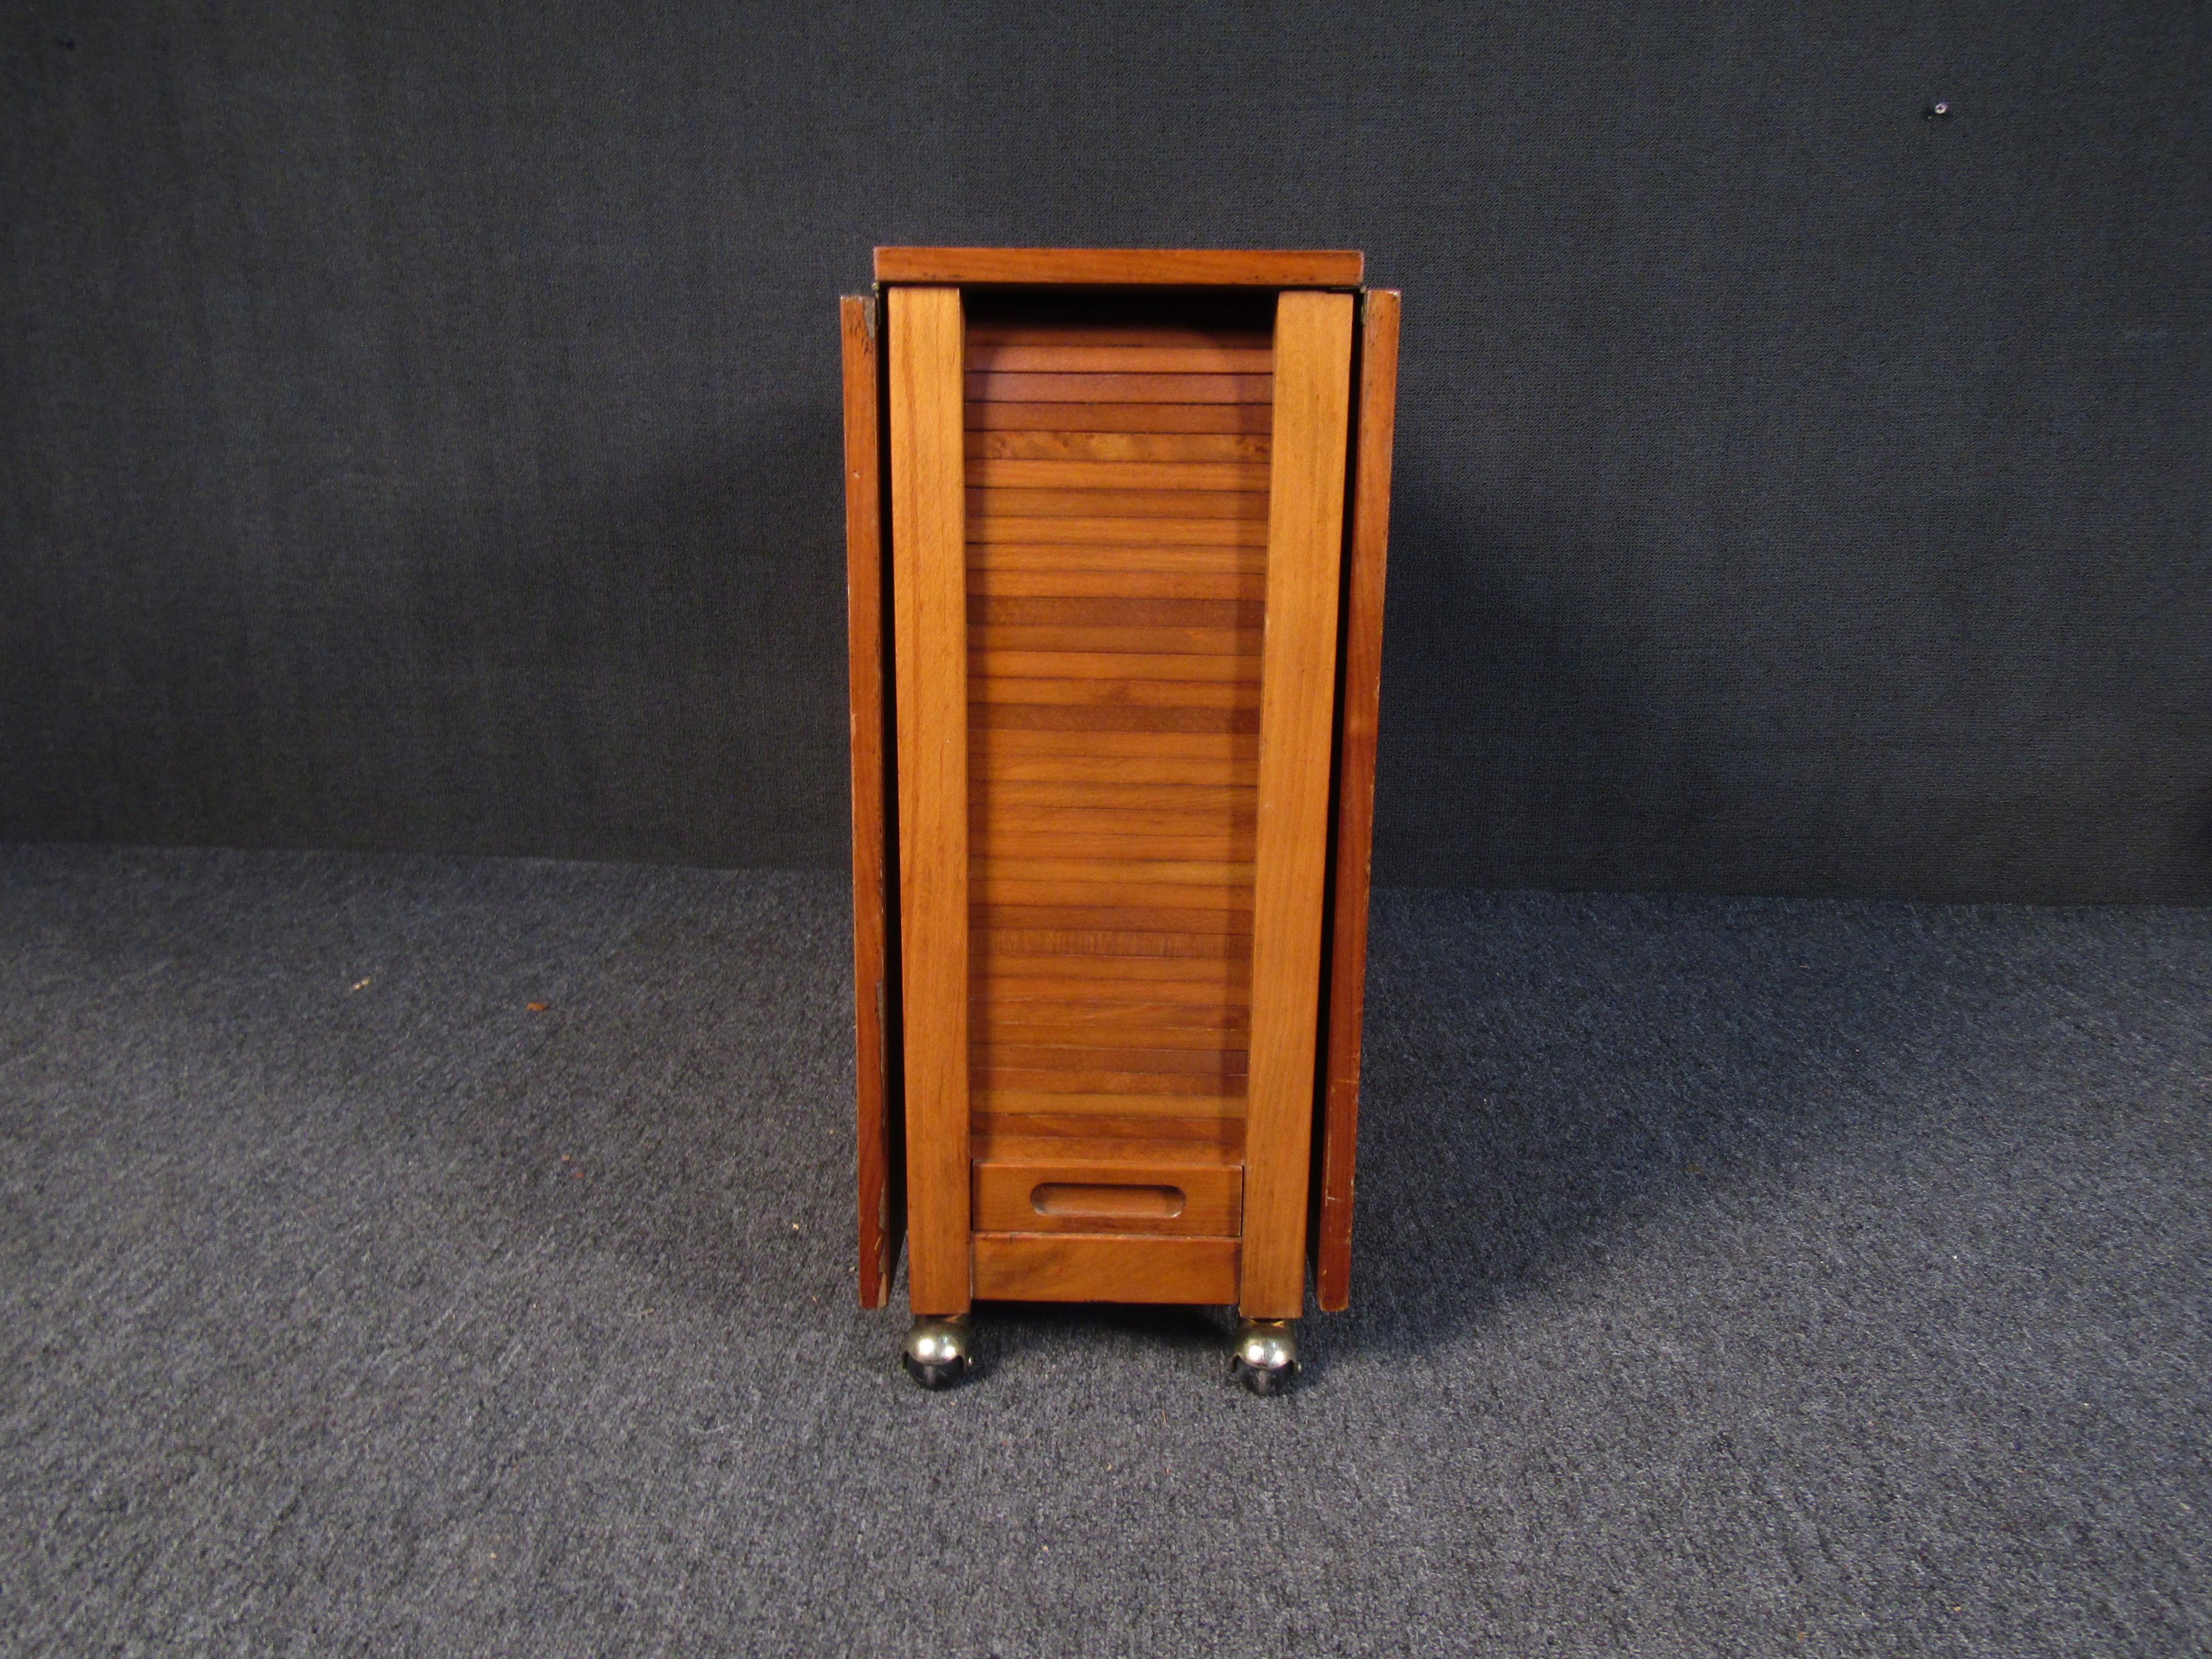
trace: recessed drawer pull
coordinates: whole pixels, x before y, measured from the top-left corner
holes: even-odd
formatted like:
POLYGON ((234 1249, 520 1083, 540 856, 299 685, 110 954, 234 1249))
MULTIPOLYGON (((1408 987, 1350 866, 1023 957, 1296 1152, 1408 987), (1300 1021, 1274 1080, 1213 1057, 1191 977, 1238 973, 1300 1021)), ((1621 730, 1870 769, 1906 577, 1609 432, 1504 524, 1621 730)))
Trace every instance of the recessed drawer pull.
POLYGON ((1179 1188, 1167 1185, 1119 1185, 1048 1182, 1038 1184, 1030 1194, 1032 1207, 1042 1215, 1169 1218, 1181 1215, 1186 1205, 1185 1193, 1179 1188))

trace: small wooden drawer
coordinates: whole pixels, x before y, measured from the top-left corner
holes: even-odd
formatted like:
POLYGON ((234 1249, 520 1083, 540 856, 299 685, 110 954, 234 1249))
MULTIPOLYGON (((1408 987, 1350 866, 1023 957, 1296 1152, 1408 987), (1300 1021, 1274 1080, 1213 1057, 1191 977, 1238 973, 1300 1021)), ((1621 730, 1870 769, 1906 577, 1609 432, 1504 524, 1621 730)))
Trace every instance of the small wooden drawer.
POLYGON ((978 1162, 974 1165, 973 1226, 975 1232, 1118 1234, 1235 1237, 1241 1228, 1243 1170, 1237 1164, 1024 1160, 978 1162))

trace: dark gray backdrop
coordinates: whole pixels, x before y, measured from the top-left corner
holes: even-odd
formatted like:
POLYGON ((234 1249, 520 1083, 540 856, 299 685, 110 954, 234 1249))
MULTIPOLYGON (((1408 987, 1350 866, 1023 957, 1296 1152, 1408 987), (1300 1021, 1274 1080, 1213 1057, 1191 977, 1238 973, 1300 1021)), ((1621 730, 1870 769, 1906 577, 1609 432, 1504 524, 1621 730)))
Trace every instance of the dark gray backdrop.
POLYGON ((758 864, 840 861, 845 805, 836 307, 877 241, 1354 246, 1407 298, 1377 859, 1382 880, 2004 897, 2212 899, 2212 51, 2198 7, 1024 7, 286 4, 9 7, 0 34, 0 837, 331 846, 758 864))

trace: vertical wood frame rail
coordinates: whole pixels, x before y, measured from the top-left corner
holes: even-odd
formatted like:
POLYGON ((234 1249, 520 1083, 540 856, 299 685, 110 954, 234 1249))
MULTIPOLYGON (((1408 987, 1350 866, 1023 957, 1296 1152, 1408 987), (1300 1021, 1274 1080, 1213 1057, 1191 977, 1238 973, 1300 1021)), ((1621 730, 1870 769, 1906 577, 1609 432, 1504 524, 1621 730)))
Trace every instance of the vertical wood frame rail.
POLYGON ((901 909, 903 978, 910 1304, 917 1316, 963 1313, 970 1307, 968 769, 963 303, 957 288, 901 286, 888 290, 888 349, 901 909))
POLYGON ((1324 1312, 1347 1307, 1369 917, 1382 647, 1401 296, 1395 290, 1371 289, 1363 295, 1351 530, 1345 582, 1344 653, 1338 751, 1338 794, 1331 911, 1326 1043, 1313 1247, 1316 1300, 1324 1312))
POLYGON ((1340 557, 1344 537, 1354 302, 1348 293, 1285 291, 1278 298, 1255 854, 1244 1220, 1239 1308, 1248 1318, 1297 1318, 1304 1309, 1335 695, 1340 557))
POLYGON ((848 661, 852 783, 859 1296, 862 1307, 878 1308, 887 1301, 902 1231, 899 1114, 891 1034, 897 978, 889 910, 884 551, 878 307, 869 296, 845 296, 841 300, 848 553, 848 661))

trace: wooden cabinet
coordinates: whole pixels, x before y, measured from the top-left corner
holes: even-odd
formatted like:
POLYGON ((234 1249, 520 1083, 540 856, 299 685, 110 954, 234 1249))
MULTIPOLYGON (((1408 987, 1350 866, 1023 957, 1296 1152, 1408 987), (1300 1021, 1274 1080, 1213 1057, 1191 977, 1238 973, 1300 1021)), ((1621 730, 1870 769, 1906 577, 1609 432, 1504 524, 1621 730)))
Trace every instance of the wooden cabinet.
POLYGON ((1322 1309, 1346 1306, 1399 295, 1363 287, 1356 252, 878 249, 876 293, 843 301, 859 1094, 861 1301, 886 1301, 902 1231, 909 1259, 909 1370, 933 1384, 964 1370, 971 1303, 993 1299, 1235 1304, 1241 1375, 1263 1392, 1289 1379, 1310 1260, 1322 1309))

